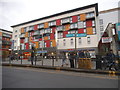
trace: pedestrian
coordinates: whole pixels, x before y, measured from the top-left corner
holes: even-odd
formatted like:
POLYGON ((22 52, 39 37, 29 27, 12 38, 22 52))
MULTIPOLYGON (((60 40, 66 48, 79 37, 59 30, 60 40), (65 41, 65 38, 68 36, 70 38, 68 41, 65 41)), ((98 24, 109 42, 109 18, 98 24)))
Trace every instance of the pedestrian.
POLYGON ((72 68, 74 68, 74 58, 75 60, 74 52, 70 52, 68 58, 69 56, 70 66, 72 68))
POLYGON ((66 64, 67 66, 66 59, 66 53, 64 52, 62 52, 62 67, 66 64))
POLYGON ((88 50, 84 52, 85 58, 90 58, 90 54, 88 50))
POLYGON ((109 69, 110 71, 113 64, 114 64, 115 58, 115 53, 114 55, 113 50, 110 50, 106 55, 107 60, 108 60, 109 65, 109 69))
POLYGON ((79 54, 79 58, 84 58, 85 57, 84 52, 82 49, 81 52, 80 50, 78 56, 79 54))
POLYGON ((31 58, 31 64, 33 65, 34 58, 35 54, 35 48, 32 46, 31 58))

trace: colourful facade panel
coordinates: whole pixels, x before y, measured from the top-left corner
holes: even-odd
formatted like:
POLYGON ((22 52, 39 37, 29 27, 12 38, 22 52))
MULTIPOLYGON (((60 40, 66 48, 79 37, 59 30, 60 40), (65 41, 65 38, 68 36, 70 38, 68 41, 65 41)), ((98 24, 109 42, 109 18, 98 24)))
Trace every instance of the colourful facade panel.
POLYGON ((24 39, 20 39, 20 43, 24 43, 24 39))
POLYGON ((83 29, 78 29, 78 33, 84 33, 84 29, 82 28, 83 29))
POLYGON ((21 33, 24 33, 24 28, 21 28, 21 33))
POLYGON ((28 32, 26 32, 25 35, 25 37, 28 37, 28 32))
POLYGON ((92 20, 87 20, 86 23, 86 27, 92 27, 92 20))
POLYGON ((48 28, 49 27, 49 23, 47 22, 45 23, 44 24, 44 28, 48 28))
POLYGON ((72 16, 72 23, 74 23, 78 21, 78 17, 76 16, 72 16))
POLYGON ((54 33, 51 33, 50 35, 50 39, 55 39, 55 37, 54 33))
POLYGON ((25 43, 26 48, 24 49, 29 49, 29 43, 25 43))
POLYGON ((55 33, 56 27, 53 27, 52 29, 52 33, 55 33))
POLYGON ((2 36, 2 32, 0 32, 0 36, 2 36))
POLYGON ((56 47, 56 41, 54 40, 49 40, 52 41, 52 46, 55 47, 56 47))
POLYGON ((39 48, 39 42, 33 42, 35 43, 35 47, 36 49, 39 48))
POLYGON ((67 37, 66 36, 67 33, 68 35, 68 31, 64 31, 63 34, 63 38, 67 37))
POLYGON ((34 30, 38 30, 38 25, 34 25, 34 30))
POLYGON ((43 40, 48 40, 48 36, 47 36, 43 38, 45 39, 43 40))
POLYGON ((80 21, 85 21, 86 19, 86 14, 80 14, 80 21))
POLYGON ((66 24, 68 25, 65 25, 65 30, 70 30, 70 24, 66 24))
POLYGON ((85 30, 87 30, 87 35, 92 35, 93 33, 93 28, 91 27, 89 27, 85 30))
POLYGON ((59 20, 56 20, 56 25, 59 26, 61 25, 61 19, 57 19, 59 20))

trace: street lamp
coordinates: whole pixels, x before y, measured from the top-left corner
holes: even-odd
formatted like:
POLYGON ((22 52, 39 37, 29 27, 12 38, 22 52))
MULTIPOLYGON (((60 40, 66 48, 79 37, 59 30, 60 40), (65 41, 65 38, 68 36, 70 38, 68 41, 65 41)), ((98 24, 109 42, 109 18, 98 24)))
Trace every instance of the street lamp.
POLYGON ((10 53, 9 54, 9 65, 11 62, 11 57, 12 49, 8 49, 10 53))
POLYGON ((75 68, 77 68, 77 58, 76 60, 77 54, 77 49, 76 40, 77 34, 76 33, 76 29, 75 32, 75 68))

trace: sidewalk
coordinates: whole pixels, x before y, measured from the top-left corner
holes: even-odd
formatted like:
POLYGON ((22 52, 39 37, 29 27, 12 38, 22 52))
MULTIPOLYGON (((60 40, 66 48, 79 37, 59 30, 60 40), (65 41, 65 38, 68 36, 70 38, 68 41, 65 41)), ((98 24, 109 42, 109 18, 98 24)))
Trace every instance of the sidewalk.
POLYGON ((35 66, 35 61, 33 66, 32 64, 31 66, 31 62, 27 60, 23 60, 21 65, 21 60, 16 61, 18 60, 12 61, 10 64, 9 61, 3 62, 2 61, 2 66, 8 66, 23 67, 38 68, 46 69, 61 70, 67 71, 78 72, 90 73, 99 74, 103 74, 116 75, 120 75, 120 72, 116 71, 107 71, 103 70, 89 69, 84 69, 70 68, 69 62, 67 63, 69 64, 63 67, 61 67, 61 61, 63 60, 57 60, 59 61, 53 60, 55 61, 53 66, 52 64, 52 60, 48 59, 45 59, 43 63, 43 64, 42 66, 42 61, 37 61, 35 66))

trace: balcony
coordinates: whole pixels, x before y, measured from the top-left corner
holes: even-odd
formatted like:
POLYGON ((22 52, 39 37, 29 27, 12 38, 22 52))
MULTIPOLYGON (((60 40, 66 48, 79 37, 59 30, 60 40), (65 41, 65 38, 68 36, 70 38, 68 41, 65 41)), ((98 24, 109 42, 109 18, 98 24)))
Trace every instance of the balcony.
POLYGON ((47 34, 52 33, 52 29, 50 28, 48 28, 44 30, 44 34, 47 34))
POLYGON ((70 22, 70 18, 64 18, 66 19, 62 19, 62 25, 67 24, 71 23, 70 22))
POLYGON ((11 35, 7 34, 2 33, 4 34, 1 36, 11 38, 11 35))
POLYGON ((9 41, 3 40, 2 43, 4 45, 11 45, 11 42, 9 41))
POLYGON ((86 14, 86 19, 96 18, 95 17, 95 16, 94 12, 91 12, 86 14))
POLYGON ((28 32, 30 32, 34 30, 34 26, 30 26, 28 32))

